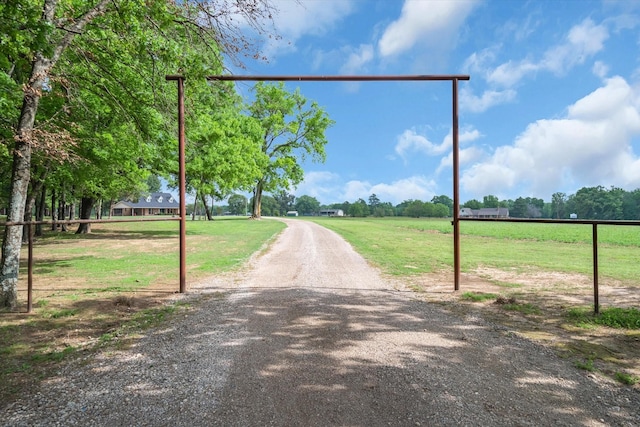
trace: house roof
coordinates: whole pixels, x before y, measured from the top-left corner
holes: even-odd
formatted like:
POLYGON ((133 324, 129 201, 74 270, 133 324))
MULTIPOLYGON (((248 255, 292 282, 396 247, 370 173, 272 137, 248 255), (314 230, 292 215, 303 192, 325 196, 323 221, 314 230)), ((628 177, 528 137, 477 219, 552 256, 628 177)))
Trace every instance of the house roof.
POLYGON ((179 200, 169 193, 157 192, 147 196, 140 197, 137 202, 127 201, 121 201, 116 205, 123 205, 130 208, 162 208, 166 209, 170 208, 179 209, 179 200))
POLYGON ((478 210, 478 214, 481 215, 508 215, 509 211, 508 208, 482 208, 478 210))
POLYGON ((473 209, 464 207, 460 209, 460 214, 463 216, 509 216, 509 209, 501 207, 497 208, 487 208, 473 209))

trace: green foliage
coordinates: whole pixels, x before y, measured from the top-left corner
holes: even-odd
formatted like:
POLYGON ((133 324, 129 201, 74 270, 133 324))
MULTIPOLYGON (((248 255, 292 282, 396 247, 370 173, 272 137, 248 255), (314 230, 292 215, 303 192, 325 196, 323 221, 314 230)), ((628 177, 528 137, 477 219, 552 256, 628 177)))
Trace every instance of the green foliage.
POLYGON ((620 372, 616 372, 615 375, 616 380, 626 385, 633 385, 637 384, 640 380, 637 376, 634 376, 626 373, 620 372))
POLYGON ((266 195, 262 195, 262 203, 261 210, 263 215, 272 216, 280 216, 284 215, 287 211, 280 211, 279 205, 274 197, 266 195))
POLYGON ((75 316, 78 312, 78 310, 74 309, 58 309, 60 310, 55 310, 47 311, 43 313, 43 317, 47 317, 55 319, 75 316))
POLYGON ((62 360, 66 357, 74 353, 78 348, 71 346, 66 346, 63 350, 59 351, 54 351, 46 353, 36 353, 31 357, 31 361, 35 363, 52 362, 58 362, 62 360))
POLYGON ((305 215, 310 215, 317 214, 320 209, 320 202, 315 198, 307 195, 303 195, 296 200, 295 204, 295 208, 300 214, 305 215))
POLYGON ((541 312, 540 308, 530 303, 508 303, 500 306, 507 310, 512 311, 516 311, 525 314, 540 314, 541 312))
POLYGON ((270 84, 259 82, 253 87, 255 98, 253 103, 247 107, 251 117, 258 121, 262 130, 259 145, 263 154, 270 160, 263 169, 256 188, 256 205, 253 210, 255 217, 260 215, 260 203, 262 192, 274 192, 294 186, 303 181, 304 175, 300 162, 308 158, 314 161, 324 162, 326 141, 325 130, 334 123, 317 103, 313 101, 309 103, 297 89, 292 93, 285 90, 284 83, 270 84))
POLYGON ((464 292, 461 297, 461 299, 470 301, 475 302, 482 302, 487 300, 491 300, 496 298, 499 296, 496 294, 490 293, 468 292, 464 292))
POLYGON ((154 175, 150 174, 147 179, 146 182, 148 193, 153 193, 160 192, 162 189, 162 185, 160 179, 157 175, 154 175))
POLYGON ((231 214, 236 215, 245 215, 247 211, 247 199, 244 195, 234 194, 229 197, 228 202, 229 210, 231 214))
POLYGON ((366 203, 363 199, 359 199, 359 200, 349 205, 348 215, 354 217, 366 217, 369 215, 369 211, 368 207, 366 203))
POLYGON ((587 324, 607 326, 612 328, 633 329, 640 329, 640 310, 633 308, 627 308, 611 307, 601 309, 598 315, 593 315, 593 309, 582 307, 578 308, 571 308, 566 316, 577 324, 587 324))
POLYGON ((488 195, 483 197, 483 207, 486 208, 497 208, 499 205, 499 200, 497 196, 492 195, 488 195))
POLYGON ((279 191, 273 194, 274 199, 277 205, 277 209, 282 216, 288 211, 294 209, 295 199, 295 195, 291 194, 284 190, 279 191))
POLYGON ((587 358, 584 362, 580 361, 575 361, 575 366, 580 369, 589 371, 590 372, 594 372, 596 369, 594 365, 594 358, 592 357, 587 358))
MULTIPOLYGON (((625 211, 623 208, 625 191, 619 188, 613 187, 608 190, 601 186, 595 187, 583 187, 568 199, 567 204, 570 210, 578 215, 578 218, 587 219, 617 220, 624 219, 633 219, 631 218, 625 218, 625 211)), ((636 211, 635 215, 638 215, 636 211)))

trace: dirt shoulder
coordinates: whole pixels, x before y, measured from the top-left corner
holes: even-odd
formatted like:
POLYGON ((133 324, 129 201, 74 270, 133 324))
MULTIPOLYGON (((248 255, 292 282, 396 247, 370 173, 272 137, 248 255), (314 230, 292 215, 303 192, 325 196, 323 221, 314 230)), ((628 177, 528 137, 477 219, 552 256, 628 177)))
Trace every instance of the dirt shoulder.
MULTIPOLYGON (((640 330, 633 330, 581 324, 567 315, 573 309, 580 308, 591 311, 593 306, 593 278, 584 275, 542 271, 523 268, 511 271, 488 268, 480 268, 472 273, 462 274, 459 292, 453 292, 451 272, 444 272, 405 279, 405 284, 419 293, 424 300, 438 304, 451 312, 461 315, 475 314, 508 328, 519 335, 552 349, 561 357, 567 359, 580 369, 612 379, 619 373, 640 379, 640 330), (497 297, 474 302, 464 297, 465 293, 481 295, 492 294, 497 297), (510 301, 514 304, 499 304, 510 301)), ((607 284, 600 284, 600 307, 640 307, 640 294, 637 287, 609 280, 607 284)), ((640 384, 634 384, 634 388, 640 391, 640 384)))

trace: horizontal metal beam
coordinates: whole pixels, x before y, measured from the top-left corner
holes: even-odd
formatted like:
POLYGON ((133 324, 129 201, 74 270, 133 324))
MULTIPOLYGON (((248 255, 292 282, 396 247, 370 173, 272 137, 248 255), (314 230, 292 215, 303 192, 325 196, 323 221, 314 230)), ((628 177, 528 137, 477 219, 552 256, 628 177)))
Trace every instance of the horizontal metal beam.
MULTIPOLYGON (((470 80, 470 75, 323 75, 278 75, 257 75, 253 76, 249 75, 213 75, 207 77, 207 80, 230 81, 439 81, 470 80)), ((181 78, 178 76, 166 76, 167 80, 181 78)))
POLYGON ((21 221, 0 223, 0 226, 37 225, 54 225, 52 224, 60 225, 81 224, 104 223, 115 223, 138 222, 172 221, 178 221, 182 218, 179 216, 177 217, 157 217, 134 219, 103 219, 99 220, 93 219, 84 219, 62 220, 53 221, 49 220, 45 221, 21 221))
POLYGON ((509 222, 532 223, 540 223, 571 224, 608 225, 631 226, 640 226, 640 221, 612 220, 591 220, 569 219, 538 219, 516 218, 470 218, 460 217, 459 221, 475 221, 498 222, 509 222))

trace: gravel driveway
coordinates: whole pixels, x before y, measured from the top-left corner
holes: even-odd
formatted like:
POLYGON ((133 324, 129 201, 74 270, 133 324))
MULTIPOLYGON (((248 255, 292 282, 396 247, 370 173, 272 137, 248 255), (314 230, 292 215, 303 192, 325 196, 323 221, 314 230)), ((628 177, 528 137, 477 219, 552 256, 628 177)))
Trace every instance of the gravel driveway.
POLYGON ((252 260, 242 272, 212 279, 195 287, 189 296, 197 307, 164 328, 151 331, 133 347, 123 351, 109 351, 63 367, 59 375, 43 384, 42 388, 8 408, 1 417, 3 425, 176 426, 290 426, 575 425, 640 425, 640 393, 579 370, 547 349, 519 337, 508 330, 475 317, 461 318, 420 300, 411 292, 385 279, 336 234, 312 223, 288 218, 288 226, 268 252, 252 260))

